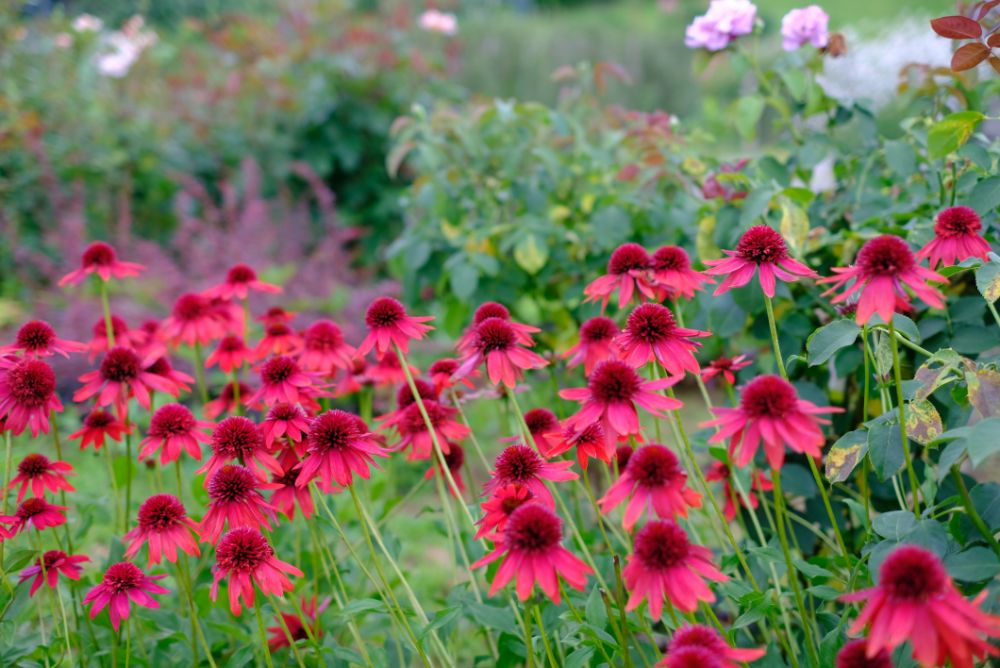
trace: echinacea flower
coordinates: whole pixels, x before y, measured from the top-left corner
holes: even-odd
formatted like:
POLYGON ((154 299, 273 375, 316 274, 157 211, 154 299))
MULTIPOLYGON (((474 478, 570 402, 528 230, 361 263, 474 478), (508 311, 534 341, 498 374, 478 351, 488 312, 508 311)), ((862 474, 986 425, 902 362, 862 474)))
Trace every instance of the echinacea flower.
POLYGON ((0 524, 10 525, 9 535, 13 536, 19 534, 30 526, 40 531, 50 527, 55 527, 66 523, 67 519, 63 512, 68 508, 51 504, 41 497, 31 497, 20 503, 15 511, 14 515, 6 516, 0 516, 0 524))
POLYGON ((864 637, 847 642, 837 654, 836 663, 836 668, 895 668, 890 653, 883 648, 869 657, 867 649, 867 643, 864 637))
POLYGON ((612 458, 616 455, 617 449, 616 443, 618 439, 610 440, 606 437, 604 429, 600 422, 594 422, 578 428, 567 420, 563 428, 560 444, 555 450, 560 453, 571 448, 575 448, 578 463, 583 470, 587 471, 590 459, 596 459, 610 465, 612 458))
POLYGON ((332 320, 318 320, 308 327, 302 334, 303 347, 298 362, 303 369, 321 373, 328 376, 332 376, 339 370, 349 370, 356 352, 354 348, 346 343, 341 329, 332 320))
POLYGON ((634 549, 621 573, 631 595, 625 609, 631 612, 647 599, 650 616, 655 620, 659 620, 662 614, 664 601, 669 600, 674 607, 684 613, 690 613, 697 609, 699 601, 710 603, 715 602, 715 595, 704 581, 724 582, 729 579, 713 564, 711 551, 705 547, 691 544, 684 529, 672 520, 656 520, 646 524, 635 536, 634 549))
POLYGON ((68 358, 70 353, 81 352, 87 350, 87 345, 82 343, 58 338, 56 332, 47 322, 40 320, 33 320, 25 323, 20 327, 15 337, 15 341, 12 345, 0 346, 0 356, 16 352, 20 352, 29 357, 44 357, 58 354, 68 358))
POLYGON ((269 449, 273 449, 276 441, 284 438, 291 444, 297 446, 296 451, 299 456, 305 456, 304 439, 309 427, 309 418, 305 411, 298 405, 286 403, 278 403, 271 407, 260 428, 262 434, 265 440, 265 446, 269 449), (300 442, 303 446, 299 447, 300 442))
POLYGON ((304 487, 314 478, 318 476, 320 489, 328 493, 332 490, 334 484, 345 487, 353 484, 355 474, 364 479, 370 479, 370 467, 379 468, 372 456, 387 457, 363 420, 357 416, 341 410, 330 410, 316 417, 310 423, 307 439, 307 454, 302 463, 295 486, 304 487))
POLYGON ((735 373, 751 364, 745 355, 739 355, 732 358, 724 356, 720 356, 712 360, 702 369, 701 376, 704 381, 708 381, 720 375, 725 381, 731 385, 735 385, 736 381, 735 373))
POLYGON ((555 500, 544 481, 564 481, 579 478, 578 474, 569 470, 572 465, 571 461, 546 461, 532 448, 522 445, 511 445, 504 449, 496 458, 490 480, 484 484, 484 492, 493 494, 497 489, 513 484, 519 484, 528 488, 537 499, 550 507, 555 509, 555 500))
POLYGON ((64 552, 59 550, 51 550, 45 552, 42 557, 36 558, 34 564, 21 571, 19 578, 19 584, 33 578, 32 584, 29 591, 29 598, 33 596, 45 581, 51 589, 56 589, 60 575, 75 581, 79 580, 81 575, 81 568, 79 564, 90 560, 86 555, 68 555, 64 552))
POLYGON ((298 355, 303 347, 303 338, 286 323, 277 322, 266 325, 264 336, 255 348, 254 352, 256 359, 260 360, 272 355, 298 355))
POLYGON ((400 436, 399 441, 392 450, 401 450, 409 448, 408 460, 423 460, 431 457, 434 439, 436 437, 443 454, 447 454, 448 443, 462 440, 469 435, 471 429, 453 419, 458 411, 453 407, 442 404, 436 401, 424 400, 423 404, 434 432, 432 436, 423 417, 419 404, 413 403, 404 410, 395 426, 400 436))
POLYGON ((79 403, 96 395, 97 406, 113 405, 120 416, 125 414, 128 400, 134 396, 140 405, 147 410, 150 408, 150 389, 156 390, 175 397, 180 393, 172 381, 143 369, 141 361, 135 351, 122 347, 115 347, 107 353, 98 369, 82 375, 78 380, 85 384, 73 394, 73 400, 79 403))
POLYGON ((152 594, 167 594, 171 592, 154 582, 167 576, 165 574, 155 575, 147 575, 137 566, 129 562, 119 562, 110 566, 105 572, 101 583, 90 590, 83 599, 83 604, 92 603, 90 618, 94 618, 107 606, 112 626, 118 632, 121 620, 127 620, 130 612, 130 602, 149 608, 159 608, 159 603, 152 598, 152 594))
POLYGON ((357 355, 362 356, 374 348, 377 358, 381 358, 396 345, 405 356, 408 350, 408 344, 411 339, 420 340, 433 328, 422 323, 432 320, 432 316, 409 316, 399 301, 389 297, 381 297, 374 300, 367 309, 365 319, 368 333, 357 349, 357 355))
POLYGON ((192 388, 191 384, 195 382, 195 379, 186 373, 176 370, 171 364, 165 355, 155 359, 152 363, 145 367, 145 371, 150 374, 157 376, 172 384, 174 389, 173 396, 177 396, 182 392, 190 392, 192 388))
POLYGON ((480 376, 479 371, 473 370, 461 378, 455 378, 454 376, 459 367, 459 362, 451 358, 442 358, 435 361, 428 369, 428 375, 435 388, 436 393, 440 394, 443 390, 448 390, 461 384, 470 389, 474 389, 474 386, 470 379, 480 376))
POLYGON ((611 297, 617 293, 618 297, 618 307, 622 308, 630 302, 637 291, 650 300, 656 299, 656 291, 649 279, 648 273, 651 266, 651 259, 647 251, 640 245, 633 243, 627 243, 620 246, 611 254, 607 267, 607 273, 591 282, 584 290, 585 302, 600 302, 602 315, 611 297))
POLYGON ((204 405, 203 410, 205 416, 213 420, 222 415, 231 413, 235 411, 238 403, 245 410, 251 406, 251 399, 255 391, 247 383, 240 382, 235 384, 239 390, 237 398, 233 383, 226 383, 221 389, 218 396, 204 405))
POLYGON ((109 341, 107 323, 103 318, 97 320, 92 327, 92 339, 87 343, 88 361, 93 362, 99 353, 105 353, 115 346, 119 346, 138 350, 147 343, 146 336, 142 330, 131 330, 124 319, 116 315, 112 314, 110 318, 113 344, 109 341))
POLYGON ((524 412, 524 420, 533 441, 539 452, 544 458, 549 459, 563 453, 571 447, 564 439, 559 438, 560 424, 556 415, 550 410, 543 408, 536 408, 524 412))
POLYGON ((223 579, 228 578, 228 595, 231 612, 238 616, 242 611, 241 602, 253 608, 255 600, 255 585, 267 596, 283 596, 283 592, 293 590, 294 586, 287 574, 302 577, 303 573, 297 568, 276 558, 273 549, 264 536, 256 528, 240 527, 231 530, 220 540, 216 549, 216 563, 212 570, 214 574, 210 597, 213 601, 217 598, 219 586, 223 579))
POLYGON ((519 483, 513 483, 495 488, 491 497, 482 503, 483 517, 477 522, 479 528, 475 536, 476 540, 484 538, 494 541, 499 538, 495 535, 503 531, 511 513, 521 506, 534 500, 535 496, 526 485, 519 483))
POLYGON ((257 318, 257 321, 262 322, 266 328, 274 324, 289 324, 298 314, 295 312, 290 312, 281 307, 271 307, 262 315, 257 318))
POLYGON ((618 359, 620 352, 616 339, 620 331, 616 323, 608 317, 599 316, 585 321, 579 329, 579 342, 563 353, 563 357, 567 359, 567 365, 570 369, 583 363, 585 375, 590 375, 597 364, 609 359, 618 359))
POLYGON ((786 243, 780 234, 766 225, 758 225, 750 228, 742 235, 735 250, 723 250, 728 257, 717 260, 705 260, 705 264, 710 266, 704 273, 717 276, 726 276, 712 294, 718 295, 749 283, 756 273, 759 277, 762 289, 765 295, 770 298, 774 298, 777 278, 787 282, 795 282, 799 277, 812 278, 819 278, 815 272, 789 255, 786 243))
POLYGON ((195 473, 206 473, 207 486, 215 473, 236 459, 252 471, 262 480, 266 480, 266 475, 262 469, 266 469, 272 473, 280 474, 282 469, 278 461, 268 452, 260 429, 249 418, 242 416, 230 416, 220 421, 213 429, 210 439, 212 455, 195 473))
POLYGON ((990 592, 986 588, 971 602, 965 599, 956 588, 937 555, 923 548, 912 545, 901 545, 891 551, 880 566, 878 583, 875 587, 847 594, 840 599, 850 602, 863 602, 863 609, 849 630, 850 635, 857 634, 868 627, 865 656, 873 657, 883 650, 891 652, 906 640, 910 642, 914 659, 924 667, 943 666, 950 661, 954 668, 973 668, 974 662, 1000 653, 987 639, 1000 637, 1000 616, 985 613, 980 606, 990 592))
POLYGON ((309 619, 303 620, 297 613, 293 614, 279 612, 282 619, 276 626, 268 627, 267 631, 271 634, 268 641, 269 651, 274 652, 289 645, 288 635, 294 643, 310 637, 305 625, 308 624, 314 638, 322 637, 322 631, 318 628, 317 621, 318 616, 329 606, 331 599, 326 597, 317 607, 317 600, 314 595, 311 600, 302 597, 300 605, 302 613, 309 619), (287 627, 288 633, 284 632, 287 627))
POLYGON ((455 374, 459 379, 481 364, 485 362, 489 381, 495 385, 501 384, 512 389, 523 375, 523 370, 541 368, 547 365, 547 361, 536 353, 519 346, 516 332, 508 321, 498 318, 488 318, 476 326, 475 332, 470 351, 455 374))
MULTIPOLYGON (((381 423, 380 428, 385 428, 397 425, 401 420, 405 419, 406 410, 416 402, 414 395, 408 383, 404 383, 398 388, 396 399, 397 409, 388 413, 377 417, 375 421, 381 423)), ((426 402, 430 401, 439 402, 439 394, 435 386, 421 378, 414 378, 414 386, 422 401, 426 402)))
POLYGON ((935 237, 915 254, 918 259, 928 258, 931 269, 940 264, 948 266, 956 264, 974 256, 986 260, 991 247, 981 235, 982 226, 980 217, 974 209, 963 206, 955 206, 941 211, 936 218, 934 227, 935 237))
MULTIPOLYGON (((446 484, 446 487, 453 497, 465 492, 466 488, 462 474, 462 468, 465 463, 465 453, 463 448, 456 443, 448 443, 447 453, 443 453, 443 457, 448 468, 448 472, 455 484, 455 489, 450 484, 446 484)), ((438 472, 443 470, 440 464, 435 458, 433 465, 429 468, 425 474, 425 479, 430 479, 438 472)))
POLYGON ((709 443, 729 442, 729 453, 738 467, 751 463, 762 441, 769 466, 779 470, 784 462, 786 446, 792 450, 812 457, 820 457, 825 439, 820 425, 830 423, 817 415, 843 412, 839 407, 821 407, 799 398, 794 386, 776 375, 759 376, 741 389, 739 406, 735 407, 714 407, 715 419, 702 423, 702 427, 719 427, 718 431, 709 439, 709 443))
POLYGON ((704 290, 703 283, 715 283, 712 279, 697 271, 692 269, 690 259, 686 251, 678 246, 663 246, 656 250, 652 256, 650 269, 651 281, 657 289, 659 300, 681 297, 692 299, 696 291, 704 290))
POLYGON ((170 403, 159 407, 151 418, 147 437, 140 443, 139 461, 160 451, 160 463, 165 465, 178 459, 183 451, 196 460, 200 461, 202 457, 200 444, 209 442, 209 437, 203 430, 212 428, 212 423, 204 421, 197 420, 188 407, 176 403, 170 403))
POLYGON ((669 652, 656 664, 656 668, 725 668, 726 664, 723 663, 721 657, 708 648, 697 646, 685 646, 669 652))
POLYGON ((287 517, 290 521, 294 520, 296 503, 300 506, 303 517, 309 519, 315 510, 310 487, 298 487, 296 483, 300 475, 299 471, 300 461, 292 450, 286 450, 279 461, 282 465, 283 472, 279 474, 274 474, 271 481, 274 487, 270 500, 275 509, 287 517))
POLYGON ((96 408, 84 418, 81 429, 69 435, 68 440, 80 439, 80 450, 84 449, 89 445, 93 445, 95 449, 99 449, 105 445, 105 438, 109 438, 114 441, 121 442, 123 435, 132 431, 132 425, 126 425, 109 412, 96 408))
POLYGON ((644 512, 655 512, 656 516, 663 519, 670 519, 676 516, 687 517, 689 507, 696 508, 701 507, 701 495, 687 486, 687 474, 683 471, 675 454, 662 445, 650 444, 640 448, 631 455, 626 469, 598 502, 602 512, 608 513, 630 497, 624 514, 623 525, 629 532, 644 512))
POLYGON ((56 392, 56 378, 51 366, 44 361, 33 358, 18 358, 7 356, 0 356, 0 418, 5 418, 6 429, 19 436, 27 427, 36 439, 40 433, 48 433, 50 428, 49 418, 52 412, 62 411, 63 406, 56 392))
POLYGON ((202 542, 216 543, 227 521, 230 528, 263 526, 270 531, 271 526, 268 520, 275 521, 275 506, 265 501, 258 488, 272 489, 273 485, 263 485, 260 481, 248 468, 238 465, 225 465, 212 475, 207 485, 209 500, 208 509, 200 524, 200 531, 202 542))
POLYGON ((214 349, 205 360, 205 367, 210 368, 216 365, 225 373, 231 373, 245 365, 251 364, 256 358, 255 352, 246 346, 243 338, 238 335, 229 335, 222 338, 214 349))
POLYGON ((497 302, 485 302, 476 308, 470 326, 465 330, 456 343, 456 349, 465 357, 474 352, 477 335, 476 331, 480 324, 491 318, 498 318, 506 322, 514 330, 518 344, 528 347, 533 347, 535 343, 532 335, 540 332, 539 328, 516 322, 512 318, 509 310, 504 305, 497 302))
POLYGON ((127 546, 125 557, 131 560, 138 554, 144 544, 148 544, 149 548, 148 566, 159 564, 164 556, 170 563, 176 563, 178 556, 178 549, 191 556, 200 556, 200 551, 195 537, 198 531, 198 526, 187 514, 182 502, 175 496, 168 494, 156 494, 145 500, 139 507, 136 527, 125 534, 123 540, 127 546))
POLYGON ((80 268, 65 275, 58 282, 59 286, 78 284, 92 274, 96 274, 102 280, 106 282, 113 278, 121 278, 138 276, 145 267, 136 263, 119 261, 113 247, 106 243, 97 241, 91 244, 85 249, 82 255, 80 268))
POLYGON ((700 374, 700 367, 693 353, 702 345, 693 339, 710 336, 708 332, 679 327, 671 311, 663 305, 652 303, 647 303, 637 306, 628 317, 626 328, 616 339, 621 351, 621 359, 637 369, 651 361, 657 361, 667 372, 670 376, 683 376, 686 371, 696 374, 700 374))
POLYGON ((629 462, 634 452, 634 450, 632 446, 628 444, 623 444, 616 447, 615 454, 615 462, 619 476, 626 470, 629 462))
MULTIPOLYGON (((380 358, 372 365, 368 365, 361 374, 356 374, 355 378, 364 384, 371 383, 379 387, 394 386, 407 381, 406 375, 398 356, 395 352, 390 350, 380 358)), ((411 364, 407 366, 411 376, 415 378, 420 375, 420 370, 411 364)))
POLYGON ((742 508, 746 507, 747 500, 749 500, 749 507, 754 510, 760 505, 757 496, 751 492, 755 490, 762 492, 773 490, 773 484, 763 471, 753 470, 751 477, 751 489, 747 491, 746 499, 734 489, 732 482, 732 471, 725 463, 717 461, 713 463, 705 477, 706 481, 721 481, 723 485, 723 495, 725 502, 723 513, 727 521, 732 522, 737 516, 737 504, 742 508))
POLYGON ((498 534, 494 550, 473 564, 471 568, 479 568, 503 557, 503 561, 496 573, 489 592, 490 596, 495 594, 516 576, 516 590, 519 600, 526 601, 530 596, 536 583, 555 604, 560 604, 559 577, 579 592, 585 587, 587 576, 594 571, 562 546, 562 522, 551 510, 539 504, 524 504, 510 514, 503 532, 498 534))
POLYGON ((676 384, 680 377, 671 377, 650 381, 643 380, 628 363, 620 360, 608 360, 599 364, 588 377, 587 387, 561 390, 558 395, 565 399, 579 401, 582 405, 579 411, 566 420, 567 426, 581 429, 595 422, 601 423, 609 449, 613 450, 619 436, 640 435, 640 424, 636 404, 657 417, 663 417, 662 410, 675 410, 684 406, 679 400, 661 395, 659 391, 676 384))
POLYGON ((696 624, 690 624, 675 630, 668 647, 667 654, 675 654, 686 648, 696 647, 705 649, 718 658, 720 668, 740 668, 743 664, 752 662, 763 657, 767 652, 761 648, 738 648, 730 646, 726 639, 716 630, 710 627, 696 624))
POLYGON ((222 321, 208 298, 201 294, 193 293, 185 293, 176 299, 170 315, 164 320, 162 330, 163 336, 176 346, 182 343, 189 346, 197 344, 204 345, 223 337, 226 331, 222 321))
POLYGON ((9 487, 13 488, 19 485, 17 500, 19 504, 30 487, 33 496, 43 498, 46 488, 54 494, 61 490, 71 492, 76 491, 71 484, 67 481, 65 475, 72 475, 73 468, 70 464, 60 461, 52 461, 42 454, 34 453, 25 456, 17 466, 17 474, 10 483, 9 487))
POLYGON ((830 301, 834 304, 845 302, 860 291, 855 319, 858 324, 867 324, 873 315, 878 314, 886 323, 890 322, 899 305, 909 306, 909 298, 905 288, 909 288, 915 295, 930 306, 936 308, 944 308, 943 296, 938 289, 928 284, 928 281, 947 283, 947 278, 918 264, 916 258, 905 241, 893 235, 883 235, 867 241, 857 254, 855 264, 848 267, 836 267, 831 270, 837 275, 820 279, 817 283, 832 283, 831 287, 822 295, 829 295, 842 288, 847 288, 830 301))
POLYGON ((251 400, 251 404, 261 402, 268 406, 272 406, 277 403, 304 404, 314 403, 313 398, 320 392, 314 386, 315 377, 313 373, 303 371, 295 360, 289 356, 277 356, 272 358, 258 367, 261 381, 261 385, 251 400))
POLYGON ((218 298, 227 300, 238 299, 246 299, 251 291, 275 294, 282 292, 282 287, 261 281, 260 281, 255 271, 249 266, 245 264, 236 264, 229 268, 224 282, 204 291, 205 296, 212 298, 218 298))

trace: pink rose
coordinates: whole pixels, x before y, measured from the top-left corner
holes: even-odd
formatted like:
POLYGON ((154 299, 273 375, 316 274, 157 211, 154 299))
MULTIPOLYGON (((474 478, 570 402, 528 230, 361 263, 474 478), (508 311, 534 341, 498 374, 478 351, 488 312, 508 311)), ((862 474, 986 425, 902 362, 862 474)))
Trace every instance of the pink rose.
POLYGON ((783 39, 783 48, 787 51, 793 51, 808 43, 819 49, 827 46, 829 39, 828 27, 829 16, 823 9, 816 5, 811 5, 807 7, 791 10, 783 17, 781 32, 783 39))
POLYGON ((708 10, 704 15, 695 18, 686 30, 685 43, 689 48, 705 48, 711 51, 717 51, 725 48, 735 37, 752 33, 757 9, 749 0, 712 0, 708 10))

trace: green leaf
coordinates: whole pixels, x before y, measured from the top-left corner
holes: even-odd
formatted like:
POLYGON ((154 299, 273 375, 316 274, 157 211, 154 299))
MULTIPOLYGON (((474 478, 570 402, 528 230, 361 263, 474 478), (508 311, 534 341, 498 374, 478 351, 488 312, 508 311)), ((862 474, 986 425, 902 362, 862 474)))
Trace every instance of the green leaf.
POLYGON ((882 481, 886 480, 902 469, 904 462, 902 439, 897 421, 884 420, 872 425, 868 432, 868 455, 874 470, 882 481))
POLYGON ((872 528, 877 535, 890 540, 900 541, 917 527, 917 522, 916 518, 912 512, 900 510, 881 514, 873 519, 872 528))
POLYGON ((829 586, 823 585, 809 587, 806 591, 813 596, 822 600, 832 601, 838 599, 844 592, 829 586))
POLYGON ((1000 484, 992 482, 977 484, 970 492, 970 498, 977 512, 989 528, 995 531, 1000 528, 1000 484))
POLYGON ((472 297, 478 286, 479 271, 473 265, 466 263, 460 263, 450 269, 449 278, 452 292, 457 299, 462 300, 466 300, 472 297))
POLYGON ((975 273, 975 279, 977 288, 985 300, 990 303, 996 302, 1000 297, 1000 262, 991 257, 990 261, 982 265, 975 273))
POLYGON ((548 249, 544 244, 540 243, 535 235, 529 234, 521 239, 514 248, 514 258, 518 265, 528 273, 533 275, 539 272, 545 265, 548 259, 549 253, 548 249))
POLYGON ((827 362, 835 353, 841 349, 854 344, 861 330, 854 320, 846 319, 840 319, 832 322, 816 330, 807 340, 806 347, 810 366, 816 366, 827 362))
POLYGON ((35 549, 14 549, 8 554, 4 562, 4 572, 16 571, 26 566, 31 560, 35 558, 38 553, 35 549))
POLYGON ((346 603, 340 612, 350 618, 356 617, 365 612, 371 612, 384 610, 385 606, 383 602, 375 599, 357 599, 346 603))
POLYGON ((793 562, 797 570, 803 574, 809 580, 821 578, 833 578, 833 573, 824 568, 815 565, 800 559, 793 559, 793 562))
POLYGON ((596 650, 592 647, 584 645, 579 647, 567 656, 565 666, 567 668, 583 668, 590 665, 590 660, 596 650))
POLYGON ((863 429, 857 429, 843 435, 831 447, 824 458, 825 464, 825 473, 828 480, 835 483, 846 481, 867 452, 868 442, 868 432, 863 429))
POLYGON ((885 152, 886 162, 890 168, 898 176, 905 179, 912 175, 916 170, 916 154, 912 146, 908 143, 904 141, 891 141, 885 143, 885 152))
POLYGON ((972 428, 969 434, 965 439, 967 444, 967 451, 972 464, 976 467, 992 455, 1000 451, 1000 418, 995 417, 979 421, 972 428))
POLYGON ((950 575, 955 579, 965 582, 979 582, 989 580, 1000 573, 1000 561, 992 550, 984 547, 977 546, 960 553, 946 556, 943 562, 950 575))
POLYGON ((752 95, 741 97, 736 104, 734 121, 736 128, 742 137, 749 140, 755 138, 757 126, 763 112, 765 104, 764 100, 760 96, 752 95))
POLYGON ((928 132, 927 144, 929 156, 933 159, 942 158, 957 150, 966 143, 985 116, 981 113, 976 111, 964 111, 951 114, 933 125, 928 132))
POLYGON ((600 628, 604 628, 608 620, 606 610, 597 587, 594 587, 591 591, 585 607, 585 619, 594 626, 600 628))
POLYGON ((974 186, 971 192, 964 203, 977 211, 981 215, 985 215, 1000 206, 1000 176, 993 176, 981 180, 974 186))

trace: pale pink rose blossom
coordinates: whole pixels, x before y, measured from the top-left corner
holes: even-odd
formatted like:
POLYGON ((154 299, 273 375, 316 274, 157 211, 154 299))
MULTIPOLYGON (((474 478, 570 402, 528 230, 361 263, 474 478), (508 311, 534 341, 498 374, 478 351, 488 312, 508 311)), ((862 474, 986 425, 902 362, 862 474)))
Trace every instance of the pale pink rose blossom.
POLYGON ((422 29, 433 32, 438 32, 449 36, 457 33, 458 29, 458 24, 457 19, 454 14, 442 12, 433 9, 423 12, 419 18, 419 24, 422 29))
POLYGON ((757 11, 757 7, 748 0, 712 0, 708 10, 704 15, 696 17, 686 29, 685 45, 691 48, 705 48, 711 51, 717 51, 725 48, 734 38, 752 33, 757 11))
POLYGON ((794 51, 808 43, 819 49, 826 47, 829 40, 828 26, 829 16, 822 8, 817 5, 790 10, 783 18, 781 32, 783 39, 783 50, 788 51, 794 51))

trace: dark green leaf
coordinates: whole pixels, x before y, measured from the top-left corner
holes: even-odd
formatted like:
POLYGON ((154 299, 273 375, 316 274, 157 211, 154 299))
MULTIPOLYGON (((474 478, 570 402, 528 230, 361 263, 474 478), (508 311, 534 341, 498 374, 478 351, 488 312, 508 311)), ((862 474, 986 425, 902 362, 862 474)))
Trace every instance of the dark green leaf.
POLYGON ((1000 561, 991 549, 977 546, 957 554, 948 555, 944 560, 944 565, 952 577, 963 582, 979 582, 988 580, 1000 573, 1000 561))
POLYGON ((917 522, 916 518, 912 512, 900 510, 881 514, 873 519, 872 527, 876 534, 882 537, 890 540, 899 541, 912 532, 917 526, 917 522))
POLYGON ((853 345, 861 331, 860 327, 851 319, 844 319, 834 321, 816 330, 807 340, 806 345, 810 367, 825 363, 839 350, 848 346, 853 345))

